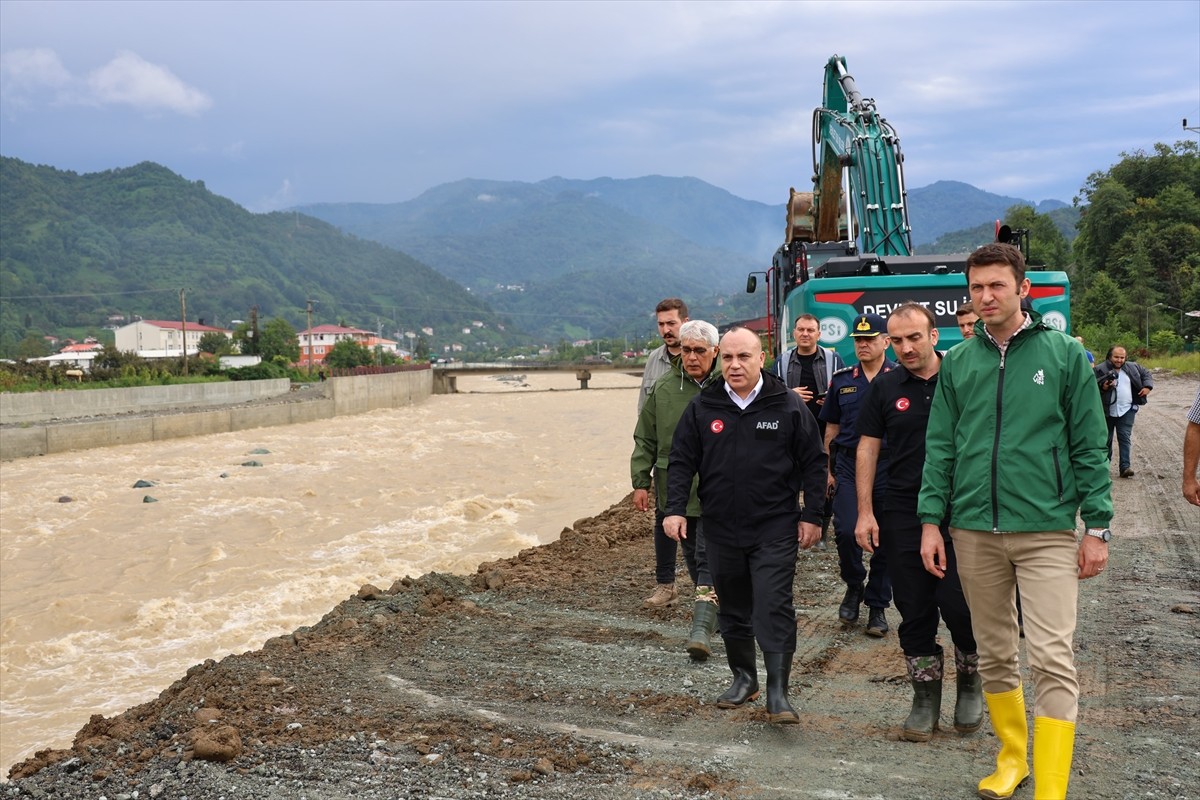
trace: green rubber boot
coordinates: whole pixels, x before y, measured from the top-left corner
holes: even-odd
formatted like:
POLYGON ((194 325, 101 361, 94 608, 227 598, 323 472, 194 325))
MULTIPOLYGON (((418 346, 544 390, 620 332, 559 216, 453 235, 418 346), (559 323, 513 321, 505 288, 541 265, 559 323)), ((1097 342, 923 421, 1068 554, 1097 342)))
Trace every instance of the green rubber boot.
POLYGON ((936 654, 927 656, 906 657, 908 672, 914 691, 912 707, 903 725, 902 738, 907 741, 920 742, 929 741, 937 728, 940 714, 943 674, 943 654, 940 648, 936 654))

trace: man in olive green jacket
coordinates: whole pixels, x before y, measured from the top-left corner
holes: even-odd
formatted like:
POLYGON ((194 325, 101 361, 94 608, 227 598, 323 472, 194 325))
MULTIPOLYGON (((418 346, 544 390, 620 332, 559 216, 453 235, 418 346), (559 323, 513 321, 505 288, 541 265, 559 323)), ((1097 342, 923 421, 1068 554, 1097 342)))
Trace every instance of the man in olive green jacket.
MULTIPOLYGON (((721 373, 714 369, 717 353, 718 333, 715 327, 701 319, 684 322, 680 329, 681 363, 656 381, 640 412, 634 434, 635 446, 631 459, 631 477, 634 490, 633 503, 638 510, 648 511, 652 472, 657 491, 654 536, 656 563, 656 590, 644 603, 645 608, 658 608, 673 605, 679 597, 674 585, 678 544, 663 532, 663 510, 666 506, 667 473, 673 435, 683 411, 694 397, 721 373)), ((685 562, 696 590, 693 612, 692 632, 686 647, 692 658, 703 662, 711 653, 710 640, 716 624, 716 598, 707 564, 700 518, 700 507, 694 482, 687 509, 688 535, 683 541, 685 562)))
POLYGON ((1001 744, 996 771, 979 782, 980 797, 1008 798, 1029 775, 1026 746, 1028 732, 1018 658, 1017 589, 1021 598, 1026 646, 1035 683, 1034 796, 1042 800, 1065 798, 1071 765, 1079 691, 1072 648, 1079 581, 1100 574, 1107 564, 1112 508, 1104 415, 1083 345, 1020 307, 1030 288, 1021 251, 1007 244, 991 244, 976 250, 967 260, 967 280, 972 302, 983 323, 983 333, 949 350, 944 357, 930 415, 918 512, 923 524, 921 553, 926 569, 938 577, 945 575, 946 555, 938 524, 948 511, 958 573, 970 609, 979 655, 979 671, 993 727, 1001 744), (1086 529, 1080 543, 1075 537, 1076 513, 1081 512, 1086 529))

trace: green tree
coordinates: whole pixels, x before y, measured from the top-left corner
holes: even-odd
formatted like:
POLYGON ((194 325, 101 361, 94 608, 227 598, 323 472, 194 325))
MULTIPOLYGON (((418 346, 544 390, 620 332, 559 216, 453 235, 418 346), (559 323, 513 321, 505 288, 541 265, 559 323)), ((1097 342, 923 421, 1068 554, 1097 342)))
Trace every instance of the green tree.
POLYGON ((366 347, 353 339, 346 338, 337 342, 325 356, 324 363, 331 368, 345 369, 375 364, 375 358, 372 352, 366 347))
POLYGON ((44 338, 40 335, 30 331, 18 344, 16 350, 17 357, 23 359, 37 358, 46 356, 50 354, 50 349, 44 338))
POLYGON ((232 340, 234 345, 240 353, 247 355, 254 355, 258 354, 258 341, 254 336, 249 322, 241 322, 233 329, 232 340))
MULTIPOLYGON (((1172 147, 1157 143, 1152 156, 1142 151, 1122 155, 1122 160, 1108 171, 1091 174, 1081 194, 1090 202, 1083 212, 1075 245, 1081 283, 1086 286, 1103 272, 1123 289, 1128 306, 1126 327, 1143 329, 1146 312, 1157 302, 1190 309, 1189 299, 1198 295, 1196 285, 1200 271, 1200 144, 1180 141, 1172 147)), ((1185 334, 1195 333, 1195 326, 1185 326, 1185 334)))
POLYGON ((284 359, 289 363, 299 362, 301 353, 296 331, 291 324, 281 317, 275 317, 268 321, 261 329, 258 344, 258 354, 265 360, 273 360, 278 357, 284 359))
POLYGON ((1127 316, 1126 304, 1124 294, 1116 284, 1108 275, 1101 273, 1092 281, 1090 286, 1077 303, 1074 313, 1074 319, 1077 325, 1103 325, 1113 321, 1118 321, 1127 316))
POLYGON ((233 352, 233 342, 224 334, 218 331, 207 331, 200 338, 198 344, 198 351, 215 355, 227 355, 233 352))
POLYGON ((1052 219, 1048 215, 1038 214, 1032 207, 1025 205, 1017 205, 1008 209, 1005 215, 1005 223, 1015 229, 1026 229, 1029 233, 1029 245, 1028 264, 1042 266, 1054 269, 1065 269, 1071 261, 1071 247, 1052 219))

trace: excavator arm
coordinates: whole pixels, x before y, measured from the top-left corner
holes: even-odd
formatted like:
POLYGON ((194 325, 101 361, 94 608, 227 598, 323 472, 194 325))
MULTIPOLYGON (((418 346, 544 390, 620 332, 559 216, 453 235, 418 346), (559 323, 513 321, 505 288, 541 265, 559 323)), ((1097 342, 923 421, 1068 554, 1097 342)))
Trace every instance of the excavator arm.
POLYGON ((813 142, 814 188, 812 205, 815 241, 833 241, 862 236, 862 252, 884 256, 911 255, 912 248, 903 175, 903 156, 896 131, 878 114, 873 100, 863 97, 845 66, 845 59, 835 55, 829 59, 825 70, 823 104, 813 114, 813 142), (843 175, 848 188, 843 209, 843 175))

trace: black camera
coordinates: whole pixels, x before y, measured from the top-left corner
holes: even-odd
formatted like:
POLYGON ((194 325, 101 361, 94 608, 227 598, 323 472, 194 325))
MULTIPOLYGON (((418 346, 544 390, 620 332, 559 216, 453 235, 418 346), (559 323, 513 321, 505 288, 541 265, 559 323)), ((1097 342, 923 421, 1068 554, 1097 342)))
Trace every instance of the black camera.
POLYGON ((1101 383, 1106 384, 1114 384, 1118 381, 1119 371, 1117 370, 1112 370, 1101 378, 1101 383))

